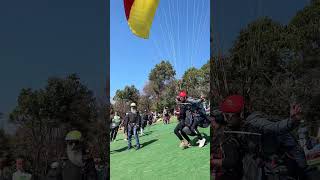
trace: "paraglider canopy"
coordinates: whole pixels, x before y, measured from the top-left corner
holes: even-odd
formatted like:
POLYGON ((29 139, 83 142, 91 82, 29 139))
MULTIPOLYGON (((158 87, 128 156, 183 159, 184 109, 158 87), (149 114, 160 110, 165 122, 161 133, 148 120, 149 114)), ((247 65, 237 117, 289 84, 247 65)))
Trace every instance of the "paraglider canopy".
POLYGON ((149 38, 149 34, 151 27, 155 14, 157 8, 159 3, 159 0, 124 0, 124 7, 127 20, 128 20, 128 24, 133 34, 137 36, 142 38, 147 39, 149 38))

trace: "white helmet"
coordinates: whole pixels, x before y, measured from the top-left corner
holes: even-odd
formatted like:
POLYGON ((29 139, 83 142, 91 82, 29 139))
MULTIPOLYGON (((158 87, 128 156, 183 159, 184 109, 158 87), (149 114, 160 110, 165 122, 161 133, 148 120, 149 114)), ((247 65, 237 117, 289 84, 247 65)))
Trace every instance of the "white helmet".
POLYGON ((131 107, 136 107, 136 104, 135 103, 131 103, 130 106, 131 107))

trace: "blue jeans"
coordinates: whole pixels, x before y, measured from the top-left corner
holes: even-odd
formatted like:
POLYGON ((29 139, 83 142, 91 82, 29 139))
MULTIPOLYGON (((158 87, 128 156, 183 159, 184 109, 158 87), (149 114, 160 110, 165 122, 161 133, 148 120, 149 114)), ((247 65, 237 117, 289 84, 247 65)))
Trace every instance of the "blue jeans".
POLYGON ((138 129, 136 125, 128 125, 127 136, 128 134, 128 148, 131 148, 131 140, 132 134, 134 135, 136 142, 137 149, 138 148, 140 148, 139 138, 138 136, 137 129, 138 129))

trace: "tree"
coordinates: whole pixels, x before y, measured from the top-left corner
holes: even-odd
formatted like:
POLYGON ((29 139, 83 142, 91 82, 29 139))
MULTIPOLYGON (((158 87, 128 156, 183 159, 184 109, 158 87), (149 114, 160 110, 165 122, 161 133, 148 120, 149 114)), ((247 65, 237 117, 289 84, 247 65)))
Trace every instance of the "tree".
POLYGON ((189 68, 184 74, 182 78, 182 89, 186 90, 190 96, 199 98, 202 95, 209 96, 210 76, 210 66, 209 61, 199 69, 197 69, 194 67, 189 68))
POLYGON ((157 96, 157 98, 159 98, 166 85, 170 83, 173 80, 176 73, 172 65, 167 61, 162 61, 154 67, 151 71, 149 75, 149 81, 153 82, 152 83, 153 90, 157 96))
POLYGON ((201 71, 193 67, 191 67, 185 72, 182 78, 182 88, 186 90, 187 91, 189 96, 196 97, 200 97, 201 95, 200 89, 201 83, 201 71))
POLYGON ((209 61, 201 67, 200 72, 201 79, 200 80, 200 91, 205 95, 208 97, 210 96, 209 92, 210 88, 210 61, 209 61))
POLYGON ((138 103, 140 94, 138 89, 133 85, 129 86, 127 86, 122 90, 118 90, 117 89, 116 94, 114 98, 115 101, 119 100, 123 100, 127 102, 131 102, 138 103))
POLYGON ((78 76, 74 74, 64 79, 60 78, 51 78, 49 79, 45 88, 37 90, 26 89, 22 89, 18 98, 18 104, 10 115, 10 121, 16 124, 18 128, 14 143, 15 154, 24 154, 33 164, 32 169, 36 175, 42 175, 46 173, 46 168, 49 162, 53 160, 52 158, 59 158, 65 153, 63 140, 66 133, 71 130, 76 129, 81 131, 85 138, 85 142, 92 142, 90 138, 95 131, 90 128, 93 124, 97 123, 97 113, 96 100, 93 96, 93 93, 86 86, 82 84, 78 76))
POLYGON ((174 81, 175 79, 174 77, 176 73, 172 65, 167 61, 162 61, 154 67, 151 71, 149 75, 149 85, 152 90, 152 91, 155 96, 156 97, 153 97, 155 102, 155 106, 157 110, 161 110, 161 106, 163 105, 159 104, 162 98, 161 97, 167 85, 168 85, 174 81))
POLYGON ((320 45, 320 31, 319 27, 320 15, 320 1, 318 0, 313 0, 310 5, 309 5, 302 10, 297 13, 295 17, 291 20, 288 26, 288 30, 290 33, 289 39, 292 40, 290 44, 292 49, 299 50, 301 54, 302 52, 302 57, 310 53, 315 50, 319 51, 320 45))
POLYGON ((245 29, 241 31, 239 36, 230 52, 230 56, 226 59, 231 64, 226 66, 226 74, 228 83, 232 85, 228 89, 241 94, 245 95, 246 105, 246 109, 250 111, 255 110, 263 110, 269 113, 279 113, 285 116, 290 103, 290 93, 285 92, 291 92, 290 86, 292 82, 286 68, 287 62, 284 60, 289 59, 283 53, 286 49, 286 34, 285 29, 282 25, 267 18, 262 18, 248 25, 245 29))
MULTIPOLYGON (((211 86, 212 94, 222 97, 232 94, 241 94, 245 96, 247 112, 256 110, 287 117, 290 104, 295 102, 302 103, 305 107, 309 107, 312 101, 311 100, 319 94, 318 88, 320 84, 318 80, 320 72, 319 59, 320 54, 319 41, 319 16, 319 0, 316 0, 294 17, 287 27, 266 18, 259 19, 251 23, 244 29, 240 33, 229 54, 223 56, 219 55, 211 58, 211 86)), ((311 108, 305 108, 306 114, 311 113, 311 108)), ((215 98, 217 104, 221 99, 215 98)), ((312 114, 307 117, 311 118, 312 114)))
POLYGON ((174 80, 167 84, 167 85, 163 91, 161 96, 157 104, 156 109, 158 112, 162 112, 165 107, 168 107, 170 109, 174 109, 174 108, 176 104, 175 100, 176 96, 178 93, 178 85, 177 87, 178 82, 174 80))
POLYGON ((138 103, 140 98, 140 94, 138 89, 133 85, 129 86, 127 86, 122 90, 118 90, 117 89, 116 94, 113 99, 115 100, 115 102, 114 107, 116 112, 120 113, 119 115, 123 117, 124 116, 127 111, 128 113, 130 103, 135 102, 133 103, 138 103))
POLYGON ((151 100, 150 96, 144 95, 142 95, 139 100, 138 106, 138 110, 141 112, 144 112, 146 109, 148 112, 151 111, 152 107, 152 98, 151 100))

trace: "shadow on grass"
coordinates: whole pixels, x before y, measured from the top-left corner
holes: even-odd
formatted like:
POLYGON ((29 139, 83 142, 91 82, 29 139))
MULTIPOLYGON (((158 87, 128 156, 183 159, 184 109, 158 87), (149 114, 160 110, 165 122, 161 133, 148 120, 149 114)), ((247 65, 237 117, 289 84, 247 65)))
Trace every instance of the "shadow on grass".
MULTIPOLYGON (((158 139, 155 139, 148 141, 141 144, 141 148, 145 148, 144 147, 149 145, 157 141, 158 141, 158 139)), ((122 148, 116 150, 110 151, 110 154, 119 153, 127 150, 128 147, 126 146, 122 148)), ((134 141, 134 139, 131 140, 134 141)))
POLYGON ((145 148, 144 147, 149 145, 157 141, 158 141, 158 139, 154 139, 149 141, 148 141, 141 144, 142 145, 141 148, 145 148))

